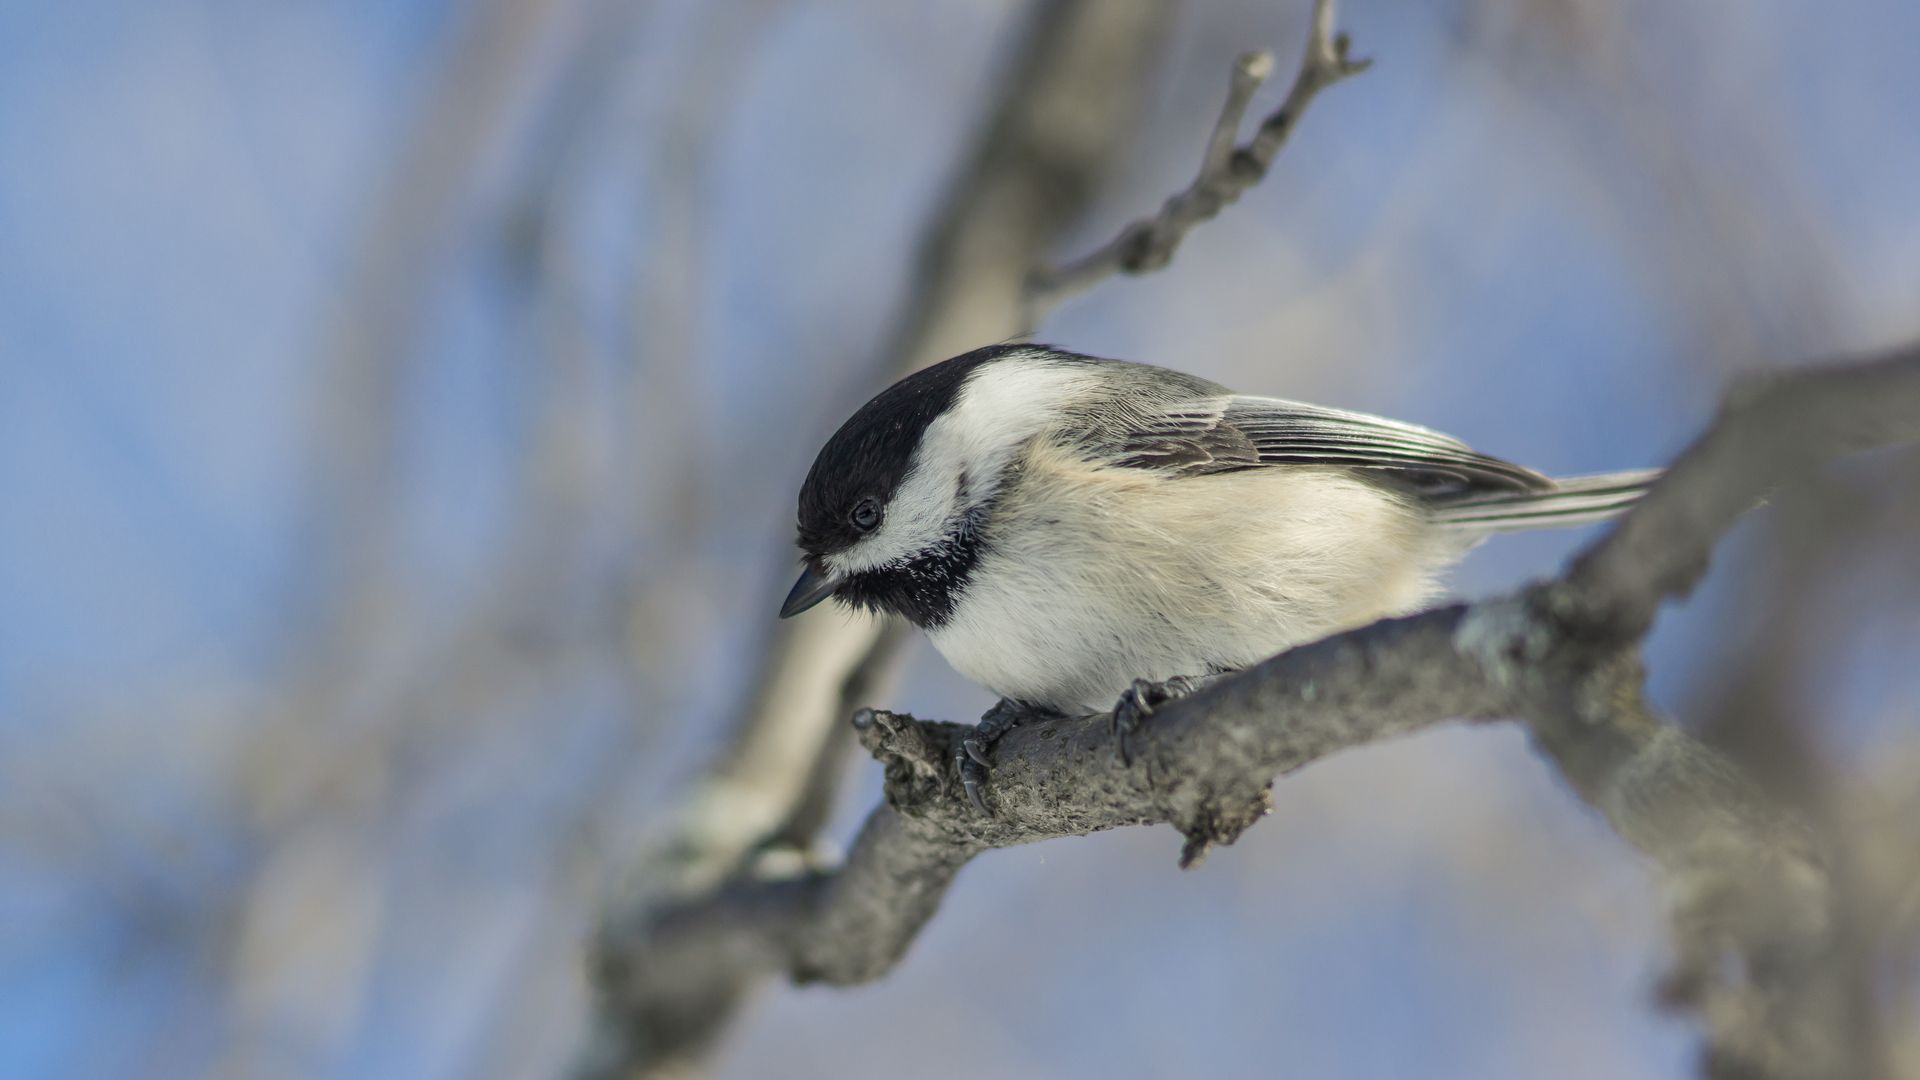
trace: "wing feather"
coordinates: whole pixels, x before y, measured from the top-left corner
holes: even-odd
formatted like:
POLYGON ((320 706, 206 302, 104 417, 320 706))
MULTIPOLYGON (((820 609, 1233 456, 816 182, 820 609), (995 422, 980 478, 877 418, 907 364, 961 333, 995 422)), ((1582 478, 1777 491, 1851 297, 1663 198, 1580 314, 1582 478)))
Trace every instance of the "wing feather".
POLYGON ((1378 471, 1422 491, 1453 496, 1480 493, 1543 491, 1553 488, 1552 481, 1537 472, 1475 451, 1457 439, 1417 425, 1366 414, 1274 398, 1226 395, 1177 404, 1141 418, 1117 440, 1117 463, 1130 467, 1167 469, 1202 474, 1280 464, 1341 466, 1378 471))

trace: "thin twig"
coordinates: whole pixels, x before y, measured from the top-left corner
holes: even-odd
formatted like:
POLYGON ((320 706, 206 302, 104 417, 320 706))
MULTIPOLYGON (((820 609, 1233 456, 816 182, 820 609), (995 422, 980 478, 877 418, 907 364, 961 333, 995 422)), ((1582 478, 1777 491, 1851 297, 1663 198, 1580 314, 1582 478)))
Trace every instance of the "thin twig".
POLYGON ((1240 126, 1252 98, 1273 72, 1274 58, 1264 51, 1239 56, 1231 71, 1227 96, 1208 142, 1199 173, 1187 188, 1167 200, 1157 215, 1131 223, 1103 247, 1070 263, 1035 273, 1029 283, 1029 301, 1035 315, 1115 274, 1142 274, 1166 266, 1190 229, 1212 218, 1262 180, 1312 99, 1321 91, 1370 67, 1371 60, 1350 58, 1348 36, 1335 30, 1335 0, 1315 0, 1310 35, 1294 82, 1281 106, 1266 118, 1245 145, 1238 144, 1240 126))

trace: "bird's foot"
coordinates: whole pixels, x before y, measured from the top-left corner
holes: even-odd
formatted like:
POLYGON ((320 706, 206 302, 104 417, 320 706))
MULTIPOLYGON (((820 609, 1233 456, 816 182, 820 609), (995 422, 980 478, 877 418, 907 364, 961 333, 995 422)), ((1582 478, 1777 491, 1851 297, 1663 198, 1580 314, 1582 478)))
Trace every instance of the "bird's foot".
POLYGON ((984 815, 992 815, 983 797, 989 771, 992 767, 990 751, 1002 736, 1028 718, 1049 715, 1048 710, 1038 709, 1003 698, 986 713, 971 732, 960 740, 955 751, 955 762, 964 789, 973 806, 984 815))
POLYGON ((1122 694, 1112 713, 1111 728, 1117 742, 1120 756, 1124 764, 1131 768, 1132 762, 1129 739, 1158 708, 1192 693, 1202 685, 1202 680, 1186 676, 1175 676, 1162 682, 1138 679, 1122 694))

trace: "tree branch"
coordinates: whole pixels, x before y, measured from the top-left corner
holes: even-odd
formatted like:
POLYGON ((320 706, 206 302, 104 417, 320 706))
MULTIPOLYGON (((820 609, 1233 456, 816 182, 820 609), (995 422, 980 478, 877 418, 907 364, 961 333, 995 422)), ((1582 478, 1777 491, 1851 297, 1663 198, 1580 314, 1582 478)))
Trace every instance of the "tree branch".
POLYGON ((1371 60, 1348 58, 1348 36, 1335 30, 1335 0, 1315 0, 1309 38, 1295 79, 1282 105, 1266 118, 1246 145, 1238 145, 1238 132, 1251 99, 1273 72, 1274 60, 1269 52, 1257 52, 1240 55, 1231 71, 1227 97, 1211 134, 1198 175, 1187 188, 1168 199, 1155 216, 1135 221, 1100 249, 1060 267, 1036 272, 1028 286, 1036 314, 1116 274, 1143 274, 1167 266, 1188 231, 1212 218, 1263 178, 1313 98, 1321 91, 1370 67, 1371 60))
POLYGON ((736 881, 719 893, 657 908, 608 926, 599 950, 603 991, 642 1023, 669 1023, 690 987, 779 972, 799 981, 860 982, 880 977, 900 959, 968 858, 993 848, 1135 824, 1172 823, 1186 835, 1183 866, 1235 837, 1264 813, 1272 779, 1339 751, 1453 720, 1525 719, 1538 746, 1575 791, 1660 866, 1673 901, 1678 958, 1665 990, 1670 1003, 1698 1013, 1707 1030, 1710 1074, 1792 1079, 1837 1075, 1840 996, 1820 972, 1835 939, 1830 892, 1803 830, 1774 810, 1737 769, 1714 751, 1652 715, 1641 702, 1638 645, 1657 602, 1692 587, 1716 538, 1780 475, 1865 449, 1920 441, 1920 346, 1868 361, 1811 368, 1734 395, 1715 423, 1624 522, 1576 559, 1566 575, 1496 599, 1388 620, 1288 651, 1165 707, 1132 740, 1134 765, 1122 766, 1104 717, 1039 720, 1018 727, 998 743, 989 817, 973 812, 949 763, 961 726, 868 710, 855 718, 860 740, 887 767, 886 803, 873 811, 843 866, 793 877, 736 881))
POLYGON ((1920 408, 1920 373, 1912 363, 1912 348, 1902 348, 1876 358, 1815 367, 1756 380, 1731 392, 1718 422, 1683 454, 1666 477, 1608 539, 1577 559, 1568 575, 1569 584, 1614 636, 1638 636, 1646 631, 1662 598, 1687 595, 1704 573, 1711 547, 1729 524, 1779 480, 1834 458, 1912 442, 1920 408))

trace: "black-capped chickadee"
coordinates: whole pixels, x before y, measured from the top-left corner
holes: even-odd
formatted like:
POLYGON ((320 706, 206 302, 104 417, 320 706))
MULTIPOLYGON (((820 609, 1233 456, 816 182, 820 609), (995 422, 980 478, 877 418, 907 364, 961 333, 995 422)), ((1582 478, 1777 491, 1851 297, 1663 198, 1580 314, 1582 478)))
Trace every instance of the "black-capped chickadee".
MULTIPOLYGON (((908 375, 860 408, 823 447, 799 492, 798 527, 806 568, 780 612, 791 617, 832 596, 849 605, 899 615, 923 629, 952 667, 1000 696, 1035 710, 1090 713, 1114 708, 1123 730, 1200 677, 1239 669, 1298 644, 1414 609, 1433 596, 1438 574, 1492 532, 1582 524, 1625 510, 1658 474, 1646 471, 1558 480, 1472 450, 1460 441, 1417 425, 1280 399, 1240 395, 1209 381, 1160 367, 1094 358, 1027 343, 982 348, 908 375)), ((980 807, 987 747, 1020 713, 996 708, 958 756, 968 792, 980 807)))

